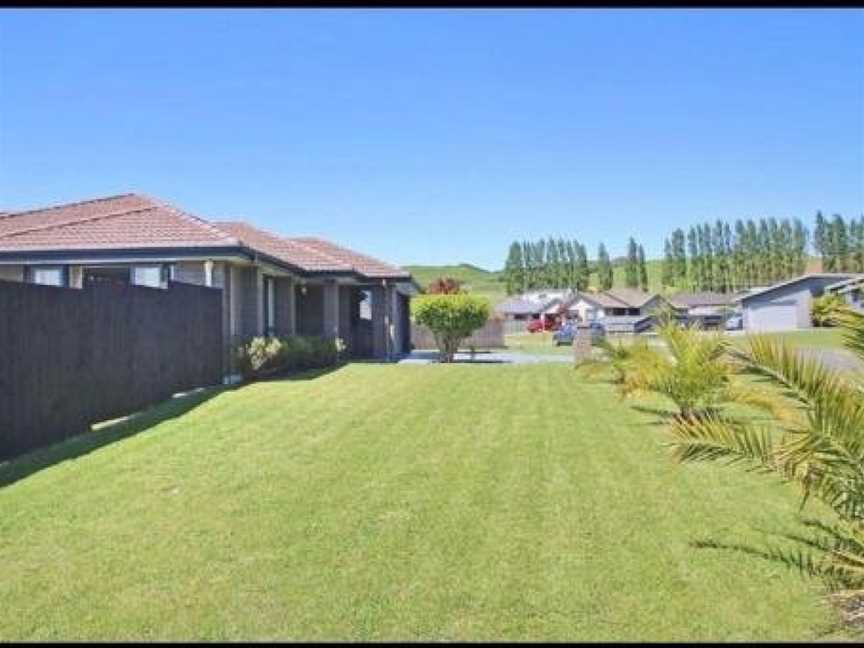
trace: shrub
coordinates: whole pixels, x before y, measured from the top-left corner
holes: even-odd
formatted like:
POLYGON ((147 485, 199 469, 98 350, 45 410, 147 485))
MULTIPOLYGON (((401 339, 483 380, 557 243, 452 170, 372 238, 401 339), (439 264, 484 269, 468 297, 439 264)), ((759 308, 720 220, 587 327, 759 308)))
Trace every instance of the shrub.
POLYGON ((817 326, 830 326, 834 325, 835 319, 845 305, 844 301, 838 294, 826 294, 815 299, 814 298, 811 315, 813 324, 817 326))
POLYGON ((488 300, 482 297, 465 294, 436 294, 420 296, 414 300, 414 313, 416 322, 429 328, 432 332, 438 348, 441 362, 451 362, 461 342, 476 330, 484 325, 490 314, 490 306, 488 300))
POLYGON ((338 362, 346 344, 340 339, 327 339, 311 336, 265 337, 257 336, 237 345, 235 350, 240 372, 246 380, 281 372, 330 366, 338 362))
POLYGON ((430 294, 458 294, 463 292, 461 288, 461 281, 451 277, 439 277, 428 284, 426 291, 430 294))

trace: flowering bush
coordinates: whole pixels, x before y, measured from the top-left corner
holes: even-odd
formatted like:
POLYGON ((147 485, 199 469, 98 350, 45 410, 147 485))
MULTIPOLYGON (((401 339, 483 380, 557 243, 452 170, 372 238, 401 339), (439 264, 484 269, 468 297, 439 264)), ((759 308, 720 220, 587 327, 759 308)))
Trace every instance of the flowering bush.
POLYGON ((330 366, 337 363, 346 347, 342 339, 327 339, 311 336, 266 337, 257 336, 235 346, 235 356, 238 362, 240 372, 245 380, 282 372, 330 366))

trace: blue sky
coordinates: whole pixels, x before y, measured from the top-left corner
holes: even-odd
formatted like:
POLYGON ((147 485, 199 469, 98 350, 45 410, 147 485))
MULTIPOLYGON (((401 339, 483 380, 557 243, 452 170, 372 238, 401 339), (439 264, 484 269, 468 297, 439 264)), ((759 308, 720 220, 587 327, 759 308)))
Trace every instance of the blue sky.
POLYGON ((318 234, 400 264, 469 262, 498 269, 512 240, 552 235, 579 238, 593 251, 602 239, 614 254, 623 253, 630 234, 645 244, 648 256, 660 256, 664 237, 674 228, 706 219, 771 216, 811 219, 817 209, 850 216, 864 213, 864 10, 218 10, 0 10, 0 209, 17 209, 129 191, 150 193, 207 218, 239 217, 286 234, 318 234))

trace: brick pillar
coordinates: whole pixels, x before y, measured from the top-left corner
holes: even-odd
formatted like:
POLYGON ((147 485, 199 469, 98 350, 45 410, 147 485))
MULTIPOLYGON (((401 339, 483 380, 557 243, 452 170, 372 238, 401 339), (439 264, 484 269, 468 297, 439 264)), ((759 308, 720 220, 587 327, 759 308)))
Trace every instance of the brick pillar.
POLYGON ((323 286, 323 337, 330 339, 336 338, 340 336, 339 287, 335 282, 327 283, 323 286))

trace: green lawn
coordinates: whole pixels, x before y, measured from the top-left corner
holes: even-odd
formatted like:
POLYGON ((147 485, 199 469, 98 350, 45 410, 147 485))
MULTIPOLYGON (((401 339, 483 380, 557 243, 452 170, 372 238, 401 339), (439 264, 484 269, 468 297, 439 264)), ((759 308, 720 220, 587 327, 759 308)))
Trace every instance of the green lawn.
MULTIPOLYGON (((787 332, 764 334, 772 338, 783 340, 793 345, 805 347, 825 348, 839 350, 844 349, 842 342, 842 331, 838 328, 816 328, 808 330, 799 330, 787 332)), ((729 338, 737 345, 742 345, 745 341, 745 336, 733 336, 729 338)))
POLYGON ((522 640, 804 640, 838 635, 821 584, 757 553, 773 548, 791 552, 808 547, 786 536, 812 536, 798 516, 796 492, 766 477, 713 466, 677 466, 669 459, 655 414, 620 403, 607 384, 584 381, 567 365, 492 366, 354 364, 315 378, 267 382, 177 399, 127 422, 67 443, 42 456, 0 467, 0 639, 47 639, 522 640), (699 548, 699 543, 728 545, 724 548, 699 548))

